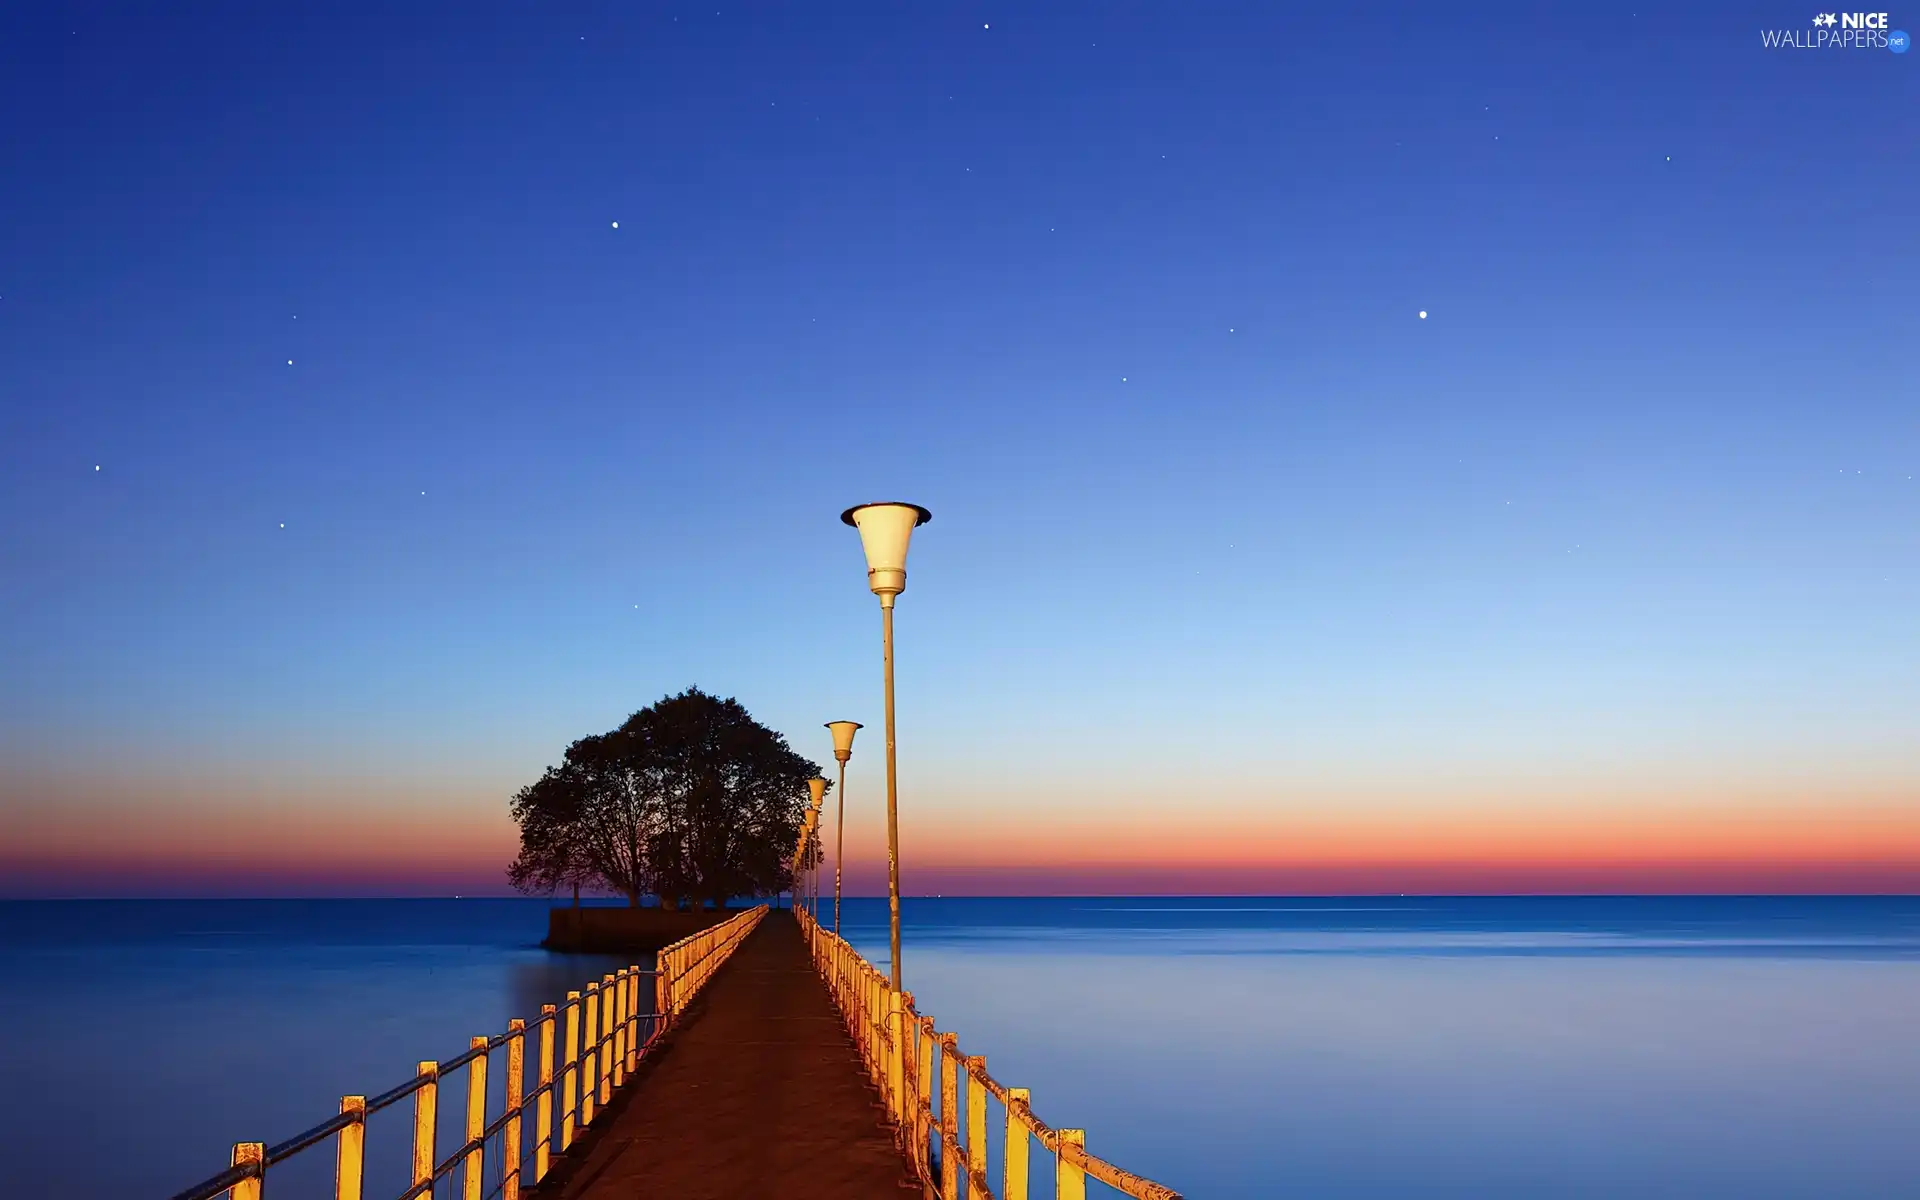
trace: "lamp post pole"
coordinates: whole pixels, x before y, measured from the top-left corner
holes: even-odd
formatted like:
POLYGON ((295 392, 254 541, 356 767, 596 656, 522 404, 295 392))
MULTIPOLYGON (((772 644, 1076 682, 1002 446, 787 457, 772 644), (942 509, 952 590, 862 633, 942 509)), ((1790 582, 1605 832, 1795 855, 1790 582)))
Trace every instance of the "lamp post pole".
POLYGON ((898 595, 904 591, 906 557, 912 529, 931 520, 931 513, 921 506, 899 503, 882 503, 857 506, 842 513, 842 521, 858 529, 867 560, 870 590, 879 597, 883 618, 883 663, 884 677, 890 932, 890 980, 893 991, 901 991, 901 950, 894 670, 893 608, 898 595))
POLYGON ((816 776, 808 780, 810 796, 810 810, 808 815, 806 836, 802 848, 802 862, 806 869, 809 913, 816 923, 818 915, 817 896, 817 865, 813 862, 811 851, 814 846, 821 844, 818 838, 818 821, 827 784, 824 778, 816 776))
POLYGON ((883 629, 884 709, 889 887, 890 945, 890 976, 892 988, 897 992, 901 989, 900 878, 899 873, 893 618, 893 596, 882 596, 883 629))
POLYGON ((835 864, 833 933, 839 935, 842 885, 842 867, 844 856, 844 814, 846 765, 850 758, 855 731, 862 727, 859 722, 838 721, 826 723, 833 737, 835 757, 838 765, 836 832, 836 857, 835 864))

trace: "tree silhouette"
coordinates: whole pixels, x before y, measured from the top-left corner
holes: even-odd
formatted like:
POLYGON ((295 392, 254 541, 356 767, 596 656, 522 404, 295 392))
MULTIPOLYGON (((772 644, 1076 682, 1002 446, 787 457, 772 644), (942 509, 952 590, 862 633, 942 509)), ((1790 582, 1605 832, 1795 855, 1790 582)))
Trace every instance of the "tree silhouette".
POLYGON ((685 898, 703 899, 723 908, 730 897, 770 895, 791 887, 791 856, 807 803, 806 780, 820 773, 818 765, 793 752, 780 735, 755 721, 740 703, 691 688, 636 712, 615 731, 580 739, 567 748, 563 763, 515 796, 512 809, 521 830, 521 853, 509 870, 509 880, 520 890, 535 891, 583 877, 627 896, 631 905, 650 892, 671 908, 685 898))
POLYGON ((510 884, 526 893, 551 892, 571 886, 577 903, 579 888, 600 882, 581 839, 581 786, 576 774, 563 767, 549 768, 540 780, 519 790, 511 802, 511 812, 521 831, 521 852, 507 870, 510 884))

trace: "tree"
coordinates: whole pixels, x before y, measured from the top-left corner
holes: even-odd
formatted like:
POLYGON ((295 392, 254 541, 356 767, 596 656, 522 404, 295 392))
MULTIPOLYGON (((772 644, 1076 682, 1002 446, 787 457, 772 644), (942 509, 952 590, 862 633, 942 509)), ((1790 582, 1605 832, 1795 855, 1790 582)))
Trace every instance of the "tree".
POLYGON ((549 768, 540 780, 519 790, 511 802, 511 811, 521 831, 521 851, 507 870, 510 884, 525 893, 552 892, 571 885, 577 900, 578 888, 598 881, 579 838, 581 799, 578 779, 564 768, 549 768))
POLYGON ((625 894, 631 906, 637 907, 642 896, 653 890, 655 868, 651 857, 660 816, 658 789, 631 737, 619 730, 578 740, 566 750, 566 768, 578 776, 583 800, 577 814, 577 826, 573 836, 593 874, 608 889, 625 894))
POLYGON ((733 896, 773 894, 789 886, 792 850, 807 803, 807 780, 819 774, 819 766, 794 752, 780 735, 757 722, 736 699, 719 699, 695 687, 637 712, 622 728, 660 790, 661 823, 652 847, 655 878, 663 893, 703 898, 720 908, 733 896))
POLYGON ((780 735, 760 724, 738 703, 692 688, 634 713, 619 729, 578 740, 568 747, 562 764, 516 795, 511 808, 521 830, 521 853, 509 870, 509 880, 523 891, 549 890, 564 883, 592 882, 626 895, 632 905, 649 891, 671 908, 683 897, 705 898, 719 909, 733 896, 774 894, 791 886, 791 856, 807 801, 806 780, 820 773, 818 765, 794 753, 780 735))

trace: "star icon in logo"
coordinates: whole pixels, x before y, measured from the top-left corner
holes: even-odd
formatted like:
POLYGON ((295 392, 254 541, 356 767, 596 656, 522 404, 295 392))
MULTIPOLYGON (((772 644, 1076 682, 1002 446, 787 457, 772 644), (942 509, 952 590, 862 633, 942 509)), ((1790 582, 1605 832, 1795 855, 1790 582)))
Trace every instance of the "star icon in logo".
POLYGON ((1837 24, 1837 16, 1833 13, 1822 13, 1816 15, 1811 23, 1817 27, 1831 27, 1837 24))

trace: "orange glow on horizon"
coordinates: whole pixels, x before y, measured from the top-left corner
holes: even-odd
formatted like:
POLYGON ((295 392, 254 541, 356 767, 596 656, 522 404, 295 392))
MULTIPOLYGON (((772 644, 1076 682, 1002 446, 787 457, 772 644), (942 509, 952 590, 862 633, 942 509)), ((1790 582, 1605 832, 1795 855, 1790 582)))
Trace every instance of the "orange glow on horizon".
MULTIPOLYGON (((930 790, 902 809, 902 867, 908 894, 944 892, 987 894, 1812 891, 1920 891, 1920 805, 1905 788, 1854 789, 1810 801, 1785 788, 1746 788, 1678 798, 1643 788, 1620 797, 1497 795, 1456 802, 1430 794, 1299 797, 1284 805, 1223 796, 1204 805, 1117 803, 1102 811, 1081 801, 1007 796, 985 811, 930 790)), ((518 845, 503 797, 512 791, 491 780, 371 782, 312 779, 244 781, 7 781, 9 794, 27 800, 0 810, 0 888, 30 895, 58 880, 102 888, 237 883, 268 891, 278 886, 506 893, 504 872, 518 845)), ((877 789, 849 793, 848 887, 868 895, 884 888, 884 845, 877 789)))

